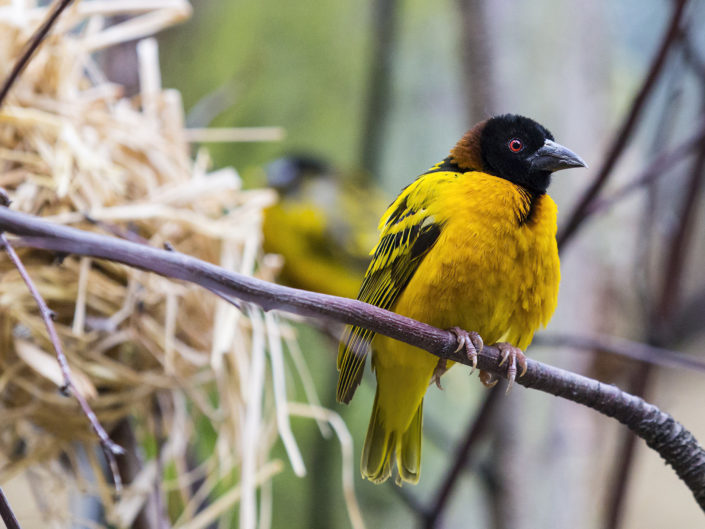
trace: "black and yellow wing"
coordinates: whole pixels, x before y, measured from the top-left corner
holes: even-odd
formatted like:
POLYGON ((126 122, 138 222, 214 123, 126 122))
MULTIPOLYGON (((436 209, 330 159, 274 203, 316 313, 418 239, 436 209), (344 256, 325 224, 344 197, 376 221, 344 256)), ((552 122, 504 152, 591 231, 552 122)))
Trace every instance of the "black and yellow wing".
MULTIPOLYGON (((372 257, 357 298, 362 301, 390 310, 414 274, 424 257, 437 241, 443 226, 429 210, 428 205, 433 201, 435 185, 439 178, 457 178, 457 174, 446 172, 431 174, 427 173, 405 188, 390 206, 380 222, 381 235, 378 243, 371 253, 372 257)), ((366 360, 375 332, 356 326, 348 326, 344 332, 339 349, 337 364, 339 375, 337 390, 337 401, 346 403, 350 401, 362 377, 366 360)))

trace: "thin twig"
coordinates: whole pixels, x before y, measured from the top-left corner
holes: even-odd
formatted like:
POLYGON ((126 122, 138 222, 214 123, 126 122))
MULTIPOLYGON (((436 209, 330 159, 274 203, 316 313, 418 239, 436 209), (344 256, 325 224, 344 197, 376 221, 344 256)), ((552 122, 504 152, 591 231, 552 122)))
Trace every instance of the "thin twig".
POLYGON ((654 346, 644 343, 611 336, 597 335, 540 334, 534 337, 533 345, 556 347, 568 347, 593 351, 600 351, 660 366, 692 370, 705 371, 705 361, 687 354, 672 350, 654 346))
MULTIPOLYGON (((258 305, 265 310, 277 309, 305 316, 321 318, 362 326, 373 331, 424 349, 435 355, 467 365, 472 363, 463 353, 455 353, 457 338, 451 333, 359 301, 285 287, 239 274, 183 254, 158 249, 51 223, 33 216, 0 208, 0 229, 20 236, 18 242, 31 247, 105 259, 197 284, 258 305)), ((529 359, 526 374, 517 381, 520 385, 536 389, 580 403, 618 420, 640 436, 667 461, 690 489, 699 505, 705 512, 705 453, 690 432, 668 415, 642 399, 595 380, 529 359)), ((504 377, 506 369, 499 365, 501 354, 495 346, 487 345, 477 359, 479 369, 504 377)))
POLYGON ((584 219, 597 213, 602 212, 631 195, 636 191, 666 175, 679 162, 687 158, 687 156, 705 141, 705 118, 695 132, 672 149, 659 155, 631 181, 612 193, 609 197, 594 200, 585 208, 584 219))
POLYGON ((702 324, 703 320, 702 315, 705 314, 705 285, 701 285, 700 290, 689 296, 684 302, 673 322, 671 329, 675 341, 682 343, 689 340, 695 335, 702 333, 705 329, 702 324))
POLYGON ((688 0, 676 0, 669 24, 660 45, 642 85, 635 96, 631 107, 624 120, 614 141, 610 143, 608 152, 595 178, 576 205, 558 236, 559 249, 563 247, 572 239, 585 218, 586 209, 597 196, 607 182, 616 164, 627 145, 647 100, 653 90, 665 63, 669 50, 678 40, 679 30, 684 10, 688 0))
POLYGON ((21 529, 18 521, 12 510, 10 505, 1 487, 0 490, 0 517, 4 523, 7 529, 21 529))
POLYGON ((9 91, 18 78, 20 74, 26 66, 34 53, 38 48, 62 13, 74 0, 61 0, 53 6, 51 11, 43 23, 35 32, 30 40, 27 44, 24 52, 15 64, 10 74, 8 75, 0 89, 0 105, 1 107, 9 91))
POLYGON ((113 475, 115 487, 118 493, 121 489, 121 481, 115 456, 125 453, 122 448, 111 440, 83 395, 77 388, 73 380, 70 367, 62 348, 61 342, 53 322, 54 313, 49 308, 34 284, 22 262, 4 233, 0 233, 0 243, 4 248, 26 285, 37 305, 45 325, 51 342, 56 354, 57 360, 61 370, 64 382, 63 390, 68 390, 74 395, 100 442, 113 475))

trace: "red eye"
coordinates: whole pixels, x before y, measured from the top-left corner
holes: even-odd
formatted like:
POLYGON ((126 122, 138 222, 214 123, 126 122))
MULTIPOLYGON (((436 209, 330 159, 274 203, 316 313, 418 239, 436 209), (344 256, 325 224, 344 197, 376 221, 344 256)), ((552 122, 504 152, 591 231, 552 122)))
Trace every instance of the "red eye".
POLYGON ((515 153, 522 151, 524 147, 523 143, 520 139, 516 138, 512 138, 508 143, 508 146, 511 151, 515 153))

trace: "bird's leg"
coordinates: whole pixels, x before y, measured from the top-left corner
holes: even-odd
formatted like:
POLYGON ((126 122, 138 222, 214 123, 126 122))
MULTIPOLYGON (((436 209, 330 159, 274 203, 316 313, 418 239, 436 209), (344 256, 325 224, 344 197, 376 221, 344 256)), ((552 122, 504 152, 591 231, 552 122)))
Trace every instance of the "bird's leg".
POLYGON ((440 380, 442 375, 447 371, 447 360, 443 358, 439 358, 438 362, 434 370, 431 380, 431 384, 435 383, 438 388, 442 390, 444 389, 441 384, 440 380))
POLYGON ((455 335, 457 340, 458 346, 454 352, 457 353, 464 349, 466 355, 472 366, 471 375, 477 367, 477 361, 478 355, 482 350, 484 346, 483 340, 477 332, 469 332, 456 326, 449 329, 449 331, 455 335))
POLYGON ((519 377, 523 376, 526 372, 527 368, 527 362, 526 357, 520 349, 507 342, 500 342, 496 344, 501 354, 501 360, 498 366, 502 366, 506 361, 507 365, 507 376, 508 382, 507 393, 509 392, 517 376, 517 366, 521 367, 521 372, 519 373, 519 377))

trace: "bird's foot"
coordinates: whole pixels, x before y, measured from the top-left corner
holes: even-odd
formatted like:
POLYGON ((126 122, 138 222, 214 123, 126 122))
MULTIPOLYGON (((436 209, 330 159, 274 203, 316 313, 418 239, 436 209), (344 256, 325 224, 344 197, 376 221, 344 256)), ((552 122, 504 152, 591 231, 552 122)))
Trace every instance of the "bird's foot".
POLYGON ((464 349, 466 356, 472 365, 471 375, 477 367, 477 361, 478 355, 482 350, 484 346, 483 340, 477 332, 469 332, 456 326, 449 329, 456 337, 458 345, 454 353, 457 353, 464 349))
POLYGON ((518 348, 507 342, 500 342, 494 345, 496 345, 500 351, 501 359, 499 366, 507 363, 507 375, 508 383, 507 392, 508 394, 517 376, 517 365, 521 370, 518 375, 520 377, 526 373, 527 367, 527 359, 523 352, 518 348))
POLYGON ((440 380, 442 375, 447 371, 447 363, 446 359, 440 358, 435 368, 431 379, 431 383, 435 383, 440 390, 444 389, 441 384, 440 380))

